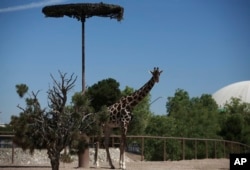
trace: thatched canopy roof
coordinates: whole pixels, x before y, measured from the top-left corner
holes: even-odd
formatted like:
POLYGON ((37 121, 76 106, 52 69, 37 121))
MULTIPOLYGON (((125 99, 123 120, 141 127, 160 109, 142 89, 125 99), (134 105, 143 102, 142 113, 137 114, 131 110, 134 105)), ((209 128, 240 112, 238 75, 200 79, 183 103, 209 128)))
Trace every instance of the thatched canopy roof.
POLYGON ((47 17, 63 17, 64 15, 70 17, 83 21, 87 18, 94 16, 104 17, 108 17, 112 19, 116 19, 119 21, 123 19, 123 14, 124 10, 123 7, 116 5, 109 4, 105 4, 101 2, 102 3, 87 3, 69 4, 57 5, 47 6, 42 9, 42 11, 45 15, 47 17))

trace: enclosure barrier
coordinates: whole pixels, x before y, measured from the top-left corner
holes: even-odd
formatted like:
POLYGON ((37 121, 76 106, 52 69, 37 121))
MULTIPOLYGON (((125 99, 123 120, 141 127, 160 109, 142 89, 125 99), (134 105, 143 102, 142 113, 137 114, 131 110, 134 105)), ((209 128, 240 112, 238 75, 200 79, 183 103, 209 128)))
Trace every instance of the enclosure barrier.
MULTIPOLYGON (((232 153, 242 153, 249 152, 250 150, 250 146, 242 143, 233 141, 218 139, 195 138, 176 137, 172 137, 152 136, 140 136, 128 135, 126 140, 130 140, 130 139, 134 140, 136 139, 140 141, 140 149, 141 161, 145 160, 144 159, 145 144, 145 140, 154 139, 163 141, 162 152, 163 158, 162 162, 167 160, 167 147, 166 142, 169 140, 175 140, 175 141, 180 143, 181 150, 182 160, 185 160, 186 156, 185 152, 186 148, 186 145, 187 141, 191 141, 193 143, 194 147, 194 157, 191 159, 197 159, 198 149, 198 144, 203 143, 205 144, 205 157, 203 158, 210 158, 208 153, 209 153, 208 143, 213 143, 213 154, 214 152, 213 158, 218 158, 217 155, 217 151, 218 145, 222 145, 223 147, 223 158, 229 158, 229 154, 232 153)), ((120 135, 112 135, 110 136, 111 140, 111 147, 118 147, 119 143, 120 135)), ((91 137, 91 140, 93 144, 96 137, 91 137)), ((127 141, 128 145, 130 144, 127 141)))
MULTIPOLYGON (((174 141, 179 143, 178 145, 181 149, 181 159, 184 160, 186 159, 186 147, 188 142, 192 144, 193 148, 194 155, 192 159, 197 159, 198 157, 197 156, 199 152, 200 152, 198 148, 201 143, 206 146, 205 147, 205 153, 202 153, 206 156, 203 158, 210 158, 209 155, 209 150, 211 153, 211 149, 209 149, 208 145, 212 143, 213 145, 213 154, 214 152, 213 158, 218 158, 217 155, 219 146, 223 148, 223 156, 219 156, 225 158, 229 158, 229 154, 232 153, 242 153, 249 152, 250 150, 250 146, 239 142, 225 140, 217 139, 192 138, 178 137, 172 137, 152 136, 140 136, 128 135, 127 138, 127 144, 129 145, 134 141, 140 141, 136 143, 138 146, 135 151, 141 155, 141 161, 145 160, 144 159, 145 145, 145 141, 150 140, 158 140, 162 141, 162 146, 159 146, 164 149, 162 149, 162 153, 163 161, 169 160, 169 158, 167 158, 167 145, 166 143, 170 140, 174 140, 174 141)), ((12 148, 12 152, 11 156, 12 164, 14 164, 15 145, 13 141, 14 134, 5 134, 0 132, 0 148, 5 147, 12 148)), ((111 135, 111 139, 110 146, 113 147, 118 147, 119 143, 120 135, 111 135)), ((90 136, 90 145, 93 145, 95 140, 96 140, 96 137, 92 136, 91 138, 90 136)), ((132 150, 135 149, 132 146, 132 150)))

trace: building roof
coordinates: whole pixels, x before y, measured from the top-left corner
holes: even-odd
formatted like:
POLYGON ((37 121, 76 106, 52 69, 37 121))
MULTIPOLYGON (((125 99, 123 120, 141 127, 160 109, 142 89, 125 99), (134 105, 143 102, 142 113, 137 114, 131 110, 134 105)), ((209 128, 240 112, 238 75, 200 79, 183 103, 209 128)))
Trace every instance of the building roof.
POLYGON ((240 81, 242 82, 237 82, 226 86, 222 88, 215 92, 212 96, 219 106, 219 107, 223 107, 224 106, 226 102, 230 102, 230 100, 232 97, 236 98, 240 98, 242 102, 250 103, 250 81, 240 81))

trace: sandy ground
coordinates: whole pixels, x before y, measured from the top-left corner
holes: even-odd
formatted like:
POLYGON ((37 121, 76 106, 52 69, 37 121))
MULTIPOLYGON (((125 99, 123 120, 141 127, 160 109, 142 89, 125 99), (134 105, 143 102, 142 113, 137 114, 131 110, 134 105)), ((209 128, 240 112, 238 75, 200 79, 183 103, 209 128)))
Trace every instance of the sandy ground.
MULTIPOLYGON (((139 161, 135 162, 127 162, 126 165, 126 169, 129 170, 182 170, 228 170, 229 168, 229 159, 203 159, 201 160, 188 160, 176 161, 154 162, 147 162, 143 161, 143 162, 139 161)), ((47 170, 52 169, 48 166, 38 166, 34 167, 28 166, 1 166, 0 164, 0 169, 7 170, 47 170)), ((92 170, 96 168, 92 165, 90 165, 90 168, 77 168, 77 164, 73 163, 69 164, 63 163, 60 164, 60 169, 63 170, 73 170, 77 169, 92 170)), ((96 169, 104 170, 109 169, 109 165, 105 162, 106 163, 101 163, 99 168, 96 169)), ((113 164, 115 165, 116 169, 119 169, 118 163, 113 164)))
MULTIPOLYGON (((229 159, 208 159, 192 160, 170 161, 164 161, 166 162, 161 161, 157 162, 145 161, 141 161, 141 156, 136 154, 130 153, 126 153, 127 158, 126 161, 126 169, 129 170, 224 170, 229 169, 229 159)), ((0 170, 51 170, 49 161, 46 150, 35 151, 33 155, 30 155, 29 152, 25 152, 20 149, 16 148, 15 153, 14 164, 11 164, 11 154, 12 156, 11 150, 5 149, 0 150, 0 170)), ((73 156, 73 163, 60 163, 60 170, 74 170, 79 169, 88 170, 92 170, 96 169, 93 165, 93 161, 94 160, 90 159, 89 168, 78 168, 78 158, 75 156, 73 156)), ((106 170, 111 168, 106 161, 106 153, 104 149, 102 151, 100 148, 99 153, 100 167, 97 169, 101 170, 106 170)), ((119 149, 114 148, 109 150, 113 153, 112 154, 113 158, 112 158, 115 168, 119 169, 118 161, 119 155, 119 149)), ((93 158, 93 154, 94 154, 93 150, 90 150, 90 158, 93 158)))

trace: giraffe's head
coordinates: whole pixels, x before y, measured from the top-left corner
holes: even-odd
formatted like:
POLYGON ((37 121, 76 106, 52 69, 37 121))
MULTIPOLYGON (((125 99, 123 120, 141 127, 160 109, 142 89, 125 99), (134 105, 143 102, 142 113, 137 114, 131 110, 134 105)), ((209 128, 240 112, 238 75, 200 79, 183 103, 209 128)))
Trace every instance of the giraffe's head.
POLYGON ((154 81, 158 83, 159 81, 160 74, 164 71, 161 70, 161 72, 158 67, 154 67, 154 70, 152 71, 150 71, 153 77, 154 81))

